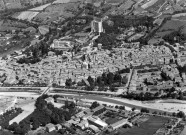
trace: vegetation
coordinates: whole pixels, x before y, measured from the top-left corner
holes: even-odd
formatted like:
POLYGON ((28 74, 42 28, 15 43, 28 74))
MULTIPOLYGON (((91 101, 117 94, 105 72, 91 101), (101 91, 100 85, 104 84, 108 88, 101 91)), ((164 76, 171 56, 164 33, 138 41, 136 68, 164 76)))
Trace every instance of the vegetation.
POLYGON ((9 110, 4 113, 1 115, 0 116, 0 126, 3 128, 7 128, 9 124, 9 121, 16 117, 17 116, 21 113, 22 113, 22 109, 20 108, 14 108, 16 109, 9 110))
POLYGON ((163 39, 171 44, 183 42, 186 40, 186 34, 184 34, 182 30, 183 30, 183 27, 181 27, 177 30, 172 32, 171 33, 164 36, 163 39))
MULTIPOLYGON (((102 76, 100 76, 95 79, 93 79, 90 75, 87 80, 88 81, 88 85, 83 79, 82 81, 78 83, 78 86, 85 86, 87 90, 90 90, 91 91, 95 89, 95 87, 98 87, 98 91, 103 91, 108 89, 108 87, 111 91, 115 91, 117 89, 114 87, 118 87, 125 86, 128 81, 128 78, 127 77, 123 77, 118 73, 113 73, 109 72, 107 73, 103 73, 102 76)), ((70 82, 69 79, 66 82, 66 87, 67 85, 68 87, 67 83, 68 84, 67 82, 70 82)), ((122 71, 120 72, 124 72, 126 71, 122 71)))
POLYGON ((66 111, 65 109, 59 109, 55 107, 51 104, 49 103, 48 105, 47 102, 44 100, 49 97, 47 95, 43 95, 43 96, 38 98, 35 104, 36 108, 33 113, 26 118, 18 124, 16 123, 14 123, 7 128, 17 134, 23 135, 29 131, 30 130, 30 126, 31 124, 33 129, 37 129, 40 126, 44 126, 49 123, 58 124, 58 123, 62 123, 65 121, 69 120, 74 113, 75 112, 71 110, 73 109, 74 111, 74 105, 66 106, 70 111, 66 111))

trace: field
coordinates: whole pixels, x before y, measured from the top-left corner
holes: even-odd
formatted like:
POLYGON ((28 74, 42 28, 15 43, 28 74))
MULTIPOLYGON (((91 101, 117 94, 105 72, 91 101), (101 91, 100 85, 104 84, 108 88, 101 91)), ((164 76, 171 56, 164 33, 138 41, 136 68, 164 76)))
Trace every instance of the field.
POLYGON ((15 105, 13 103, 15 102, 12 102, 16 99, 15 98, 9 97, 0 96, 1 101, 0 102, 0 114, 8 108, 10 107, 14 107, 12 106, 10 105, 15 105))
POLYGON ((142 9, 145 9, 149 7, 154 5, 158 0, 151 0, 140 7, 144 8, 142 9))
POLYGON ((60 3, 69 3, 71 1, 69 0, 57 0, 53 2, 53 4, 60 3))
POLYGON ((106 3, 111 4, 116 4, 124 2, 124 0, 106 0, 106 3))
POLYGON ((152 0, 147 3, 143 5, 142 4, 142 8, 150 12, 156 12, 158 9, 159 11, 159 9, 165 2, 165 0, 152 0))
POLYGON ((2 20, 0 23, 0 31, 14 30, 18 30, 19 28, 19 30, 23 28, 24 30, 24 28, 28 28, 29 27, 25 24, 20 22, 8 20, 2 20))
POLYGON ((181 14, 176 14, 172 16, 172 19, 177 20, 181 20, 186 21, 186 13, 179 13, 181 14))
POLYGON ((168 122, 168 118, 161 117, 155 116, 156 117, 152 116, 148 119, 148 120, 142 123, 141 123, 139 127, 134 127, 127 130, 125 129, 120 129, 120 135, 122 135, 124 133, 128 135, 153 135, 158 129, 163 127, 164 123, 168 122))
POLYGON ((38 13, 39 15, 39 12, 27 11, 23 11, 25 12, 21 12, 16 18, 18 19, 31 21, 38 13))
POLYGON ((165 35, 169 34, 174 31, 176 31, 181 27, 183 27, 182 32, 186 34, 186 21, 174 20, 170 20, 168 21, 160 28, 156 34, 161 37, 165 36, 165 35))
POLYGON ((48 6, 52 4, 50 3, 48 4, 47 4, 34 8, 28 10, 32 11, 41 11, 48 7, 48 6))
POLYGON ((69 3, 65 4, 54 4, 50 6, 47 7, 44 11, 40 13, 36 16, 35 17, 33 20, 37 22, 45 23, 54 21, 59 19, 60 16, 61 20, 64 20, 66 18, 73 17, 78 11, 78 7, 80 3, 69 3))

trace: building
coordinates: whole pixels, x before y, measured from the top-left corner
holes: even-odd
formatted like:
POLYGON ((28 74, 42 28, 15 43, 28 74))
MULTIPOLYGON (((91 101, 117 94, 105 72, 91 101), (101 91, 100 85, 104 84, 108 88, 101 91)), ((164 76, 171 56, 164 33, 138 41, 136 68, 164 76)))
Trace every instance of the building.
POLYGON ((100 128, 105 128, 109 125, 107 123, 103 121, 98 117, 93 116, 91 117, 90 117, 87 119, 89 123, 90 124, 94 125, 100 128))
POLYGON ((88 121, 84 120, 77 124, 78 127, 83 130, 89 127, 89 125, 88 121))
POLYGON ((43 35, 47 34, 48 32, 49 34, 49 26, 45 25, 41 25, 43 26, 39 26, 39 32, 43 35))
POLYGON ((72 46, 70 41, 62 40, 63 41, 58 40, 54 40, 52 46, 51 44, 51 48, 58 50, 66 51, 71 50, 73 46, 72 46))
POLYGON ((44 100, 48 103, 53 103, 54 101, 55 100, 51 97, 49 97, 44 100))
POLYGON ((47 132, 51 132, 55 130, 55 128, 56 130, 55 125, 54 125, 50 123, 46 125, 46 130, 47 132))
POLYGON ((102 19, 100 18, 94 18, 94 19, 91 23, 91 31, 94 32, 98 32, 100 34, 102 32, 104 32, 102 24, 102 19))
POLYGON ((56 127, 56 130, 58 130, 62 129, 62 126, 59 124, 58 124, 54 127, 56 127))
POLYGON ((92 108, 93 114, 94 115, 98 115, 104 112, 105 110, 106 112, 106 108, 103 106, 99 106, 95 108, 93 110, 92 108))
POLYGON ((115 129, 119 128, 128 123, 127 119, 123 119, 119 121, 110 125, 109 127, 111 130, 115 130, 115 129))
POLYGON ((65 104, 66 103, 71 104, 73 101, 73 103, 77 102, 73 99, 61 98, 57 98, 57 103, 60 103, 65 104))
POLYGON ((99 128, 93 125, 90 125, 89 127, 94 133, 98 133, 100 131, 99 128))

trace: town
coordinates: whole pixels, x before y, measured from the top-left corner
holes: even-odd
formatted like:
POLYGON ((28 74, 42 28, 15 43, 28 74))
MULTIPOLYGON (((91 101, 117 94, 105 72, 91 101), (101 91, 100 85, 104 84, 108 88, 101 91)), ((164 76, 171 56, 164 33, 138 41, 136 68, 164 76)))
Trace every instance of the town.
POLYGON ((143 0, 139 1, 135 0, 119 0, 115 2, 109 0, 93 1, 86 0, 48 1, 44 0, 26 1, 17 0, 11 1, 0 0, 1 15, 0 19, 0 59, 0 98, 2 98, 2 107, 0 119, 0 123, 1 129, 0 134, 4 135, 8 134, 31 135, 64 135, 80 134, 89 135, 120 135, 124 134, 131 135, 184 135, 186 130, 186 123, 185 119, 186 107, 186 37, 184 32, 185 24, 184 25, 186 3, 182 1, 164 0, 143 0))

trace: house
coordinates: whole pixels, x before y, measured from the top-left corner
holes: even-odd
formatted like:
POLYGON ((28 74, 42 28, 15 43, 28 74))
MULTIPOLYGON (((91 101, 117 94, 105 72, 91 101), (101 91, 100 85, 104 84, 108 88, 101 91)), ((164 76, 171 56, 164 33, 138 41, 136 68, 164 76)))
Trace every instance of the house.
POLYGON ((46 125, 46 130, 47 132, 51 132, 55 130, 55 128, 56 130, 55 125, 54 125, 50 123, 46 125))

